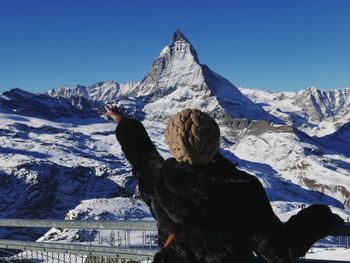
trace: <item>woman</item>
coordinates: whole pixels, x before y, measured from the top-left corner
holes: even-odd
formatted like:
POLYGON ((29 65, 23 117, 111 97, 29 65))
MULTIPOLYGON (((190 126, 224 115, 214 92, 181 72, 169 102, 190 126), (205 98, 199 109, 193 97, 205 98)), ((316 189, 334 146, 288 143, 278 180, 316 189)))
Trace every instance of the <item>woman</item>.
POLYGON ((134 174, 138 180, 140 193, 158 224, 160 252, 155 255, 154 262, 170 263, 174 262, 203 263, 255 262, 253 251, 268 262, 292 262, 297 258, 304 255, 313 243, 324 236, 335 226, 343 222, 340 217, 332 213, 328 207, 323 205, 313 205, 295 215, 284 225, 274 213, 263 187, 257 178, 239 170, 219 153, 220 130, 216 122, 207 114, 195 109, 186 109, 173 116, 168 123, 165 135, 165 139, 174 158, 164 160, 154 146, 141 122, 134 119, 125 119, 117 109, 108 106, 106 115, 110 117, 117 123, 116 136, 126 157, 133 167, 134 174))

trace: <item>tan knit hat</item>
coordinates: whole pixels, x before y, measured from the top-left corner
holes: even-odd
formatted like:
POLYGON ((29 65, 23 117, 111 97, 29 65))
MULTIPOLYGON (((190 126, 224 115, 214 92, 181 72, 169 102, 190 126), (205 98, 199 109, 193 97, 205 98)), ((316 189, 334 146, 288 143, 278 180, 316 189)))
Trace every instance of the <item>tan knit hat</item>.
POLYGON ((212 118, 207 114, 196 109, 185 109, 175 115, 169 120, 165 134, 165 139, 169 147, 172 154, 178 162, 199 165, 208 164, 212 157, 216 154, 219 149, 220 133, 218 125, 213 118, 212 118))

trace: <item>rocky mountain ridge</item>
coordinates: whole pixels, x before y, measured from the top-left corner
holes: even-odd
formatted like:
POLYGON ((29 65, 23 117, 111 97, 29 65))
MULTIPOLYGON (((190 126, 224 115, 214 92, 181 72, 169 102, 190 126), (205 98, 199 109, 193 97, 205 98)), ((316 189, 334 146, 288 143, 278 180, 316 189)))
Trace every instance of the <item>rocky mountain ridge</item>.
POLYGON ((307 133, 312 136, 316 136, 320 137, 334 133, 342 126, 350 121, 350 88, 330 90, 322 90, 315 87, 309 87, 305 90, 302 90, 296 93, 294 92, 271 92, 242 88, 240 88, 241 92, 251 99, 253 101, 263 106, 263 108, 271 114, 291 125, 307 133))

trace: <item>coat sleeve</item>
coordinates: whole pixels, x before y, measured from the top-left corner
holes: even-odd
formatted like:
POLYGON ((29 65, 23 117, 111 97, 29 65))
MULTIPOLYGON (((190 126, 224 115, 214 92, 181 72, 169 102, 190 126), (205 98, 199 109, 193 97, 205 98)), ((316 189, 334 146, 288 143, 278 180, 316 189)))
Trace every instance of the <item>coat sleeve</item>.
POLYGON ((305 254, 316 241, 326 236, 334 227, 343 223, 344 221, 337 215, 332 213, 330 209, 325 205, 312 205, 293 216, 284 224, 280 222, 276 215, 272 212, 269 216, 261 220, 254 234, 252 234, 251 241, 253 248, 257 255, 263 258, 268 262, 273 262, 286 263, 293 262, 300 257, 304 256, 305 254))
POLYGON ((251 201, 256 203, 256 211, 255 220, 252 224, 252 231, 250 237, 249 237, 252 248, 257 255, 269 263, 289 263, 294 262, 292 257, 290 256, 288 248, 288 238, 285 234, 284 224, 280 220, 275 214, 271 206, 265 191, 260 182, 257 182, 255 188, 256 194, 255 198, 257 199, 251 201))
POLYGON ((331 231, 335 227, 344 223, 344 221, 339 215, 332 213, 331 209, 328 206, 320 204, 310 205, 308 208, 302 210, 297 214, 293 216, 286 222, 285 227, 285 232, 289 242, 289 252, 293 258, 297 258, 305 255, 305 254, 316 241, 327 236, 331 231))
POLYGON ((126 119, 121 121, 118 125, 116 129, 116 136, 126 157, 132 166, 137 169, 143 166, 150 161, 150 157, 154 158, 155 162, 159 162, 163 161, 163 159, 158 152, 155 147, 148 135, 144 127, 141 122, 135 119, 126 119))
POLYGON ((134 175, 138 180, 140 193, 144 201, 150 206, 151 198, 153 195, 154 181, 161 167, 164 160, 158 152, 155 147, 141 122, 134 119, 123 119, 118 125, 116 129, 116 136, 127 159, 133 167, 134 175))

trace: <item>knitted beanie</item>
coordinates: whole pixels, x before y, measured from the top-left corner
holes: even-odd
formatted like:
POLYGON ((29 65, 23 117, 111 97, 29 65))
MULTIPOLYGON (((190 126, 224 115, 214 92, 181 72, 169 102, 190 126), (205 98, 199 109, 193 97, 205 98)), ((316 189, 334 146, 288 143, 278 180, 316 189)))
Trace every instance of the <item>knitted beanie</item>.
POLYGON ((165 139, 172 154, 179 163, 187 163, 195 165, 199 165, 208 164, 212 157, 216 154, 219 149, 220 133, 218 125, 213 118, 212 118, 207 114, 196 109, 184 109, 175 115, 169 120, 165 134, 165 139))

